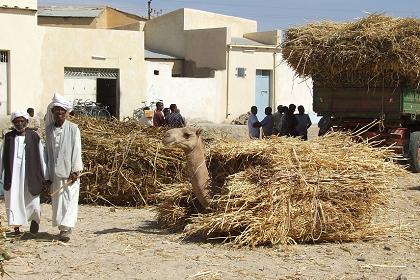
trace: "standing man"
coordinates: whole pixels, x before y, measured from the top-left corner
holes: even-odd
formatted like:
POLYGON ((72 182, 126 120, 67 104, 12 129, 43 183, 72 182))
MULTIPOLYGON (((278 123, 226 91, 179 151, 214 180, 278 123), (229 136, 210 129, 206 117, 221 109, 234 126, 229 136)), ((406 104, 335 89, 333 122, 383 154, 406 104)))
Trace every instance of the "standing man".
POLYGON ((292 104, 290 104, 288 108, 284 108, 284 113, 282 117, 282 124, 280 134, 282 136, 295 136, 296 134, 295 127, 296 129, 297 122, 296 118, 294 114, 294 113, 296 109, 296 105, 292 104))
POLYGON ((46 141, 47 161, 49 173, 49 179, 51 182, 52 204, 52 222, 53 226, 58 226, 60 233, 60 241, 69 242, 71 230, 74 227, 77 220, 80 183, 78 176, 83 169, 81 150, 81 142, 80 131, 77 125, 67 120, 67 114, 72 108, 71 104, 62 97, 56 94, 48 107, 49 111, 48 114, 52 115, 52 121, 46 128, 46 141))
POLYGON ((296 136, 301 137, 302 137, 303 140, 308 140, 308 129, 312 124, 312 123, 308 114, 305 114, 305 110, 303 106, 301 105, 299 106, 298 107, 298 111, 299 113, 295 115, 296 121, 297 119, 296 132, 296 136))
POLYGON ((28 221, 31 221, 30 228, 31 233, 35 234, 39 231, 40 215, 40 194, 42 190, 46 168, 44 160, 44 150, 38 134, 31 129, 27 128, 29 119, 29 114, 18 111, 11 114, 11 119, 14 129, 5 135, 1 153, 0 168, 0 174, 4 174, 3 180, 4 184, 4 194, 7 217, 9 226, 13 226, 16 234, 20 234, 20 226, 28 226, 28 221))
POLYGON ((273 133, 273 126, 274 124, 272 112, 272 108, 270 107, 266 107, 265 110, 266 117, 260 122, 263 132, 263 137, 268 137, 272 135, 273 133))
POLYGON ((277 112, 272 115, 273 117, 273 134, 275 135, 279 135, 281 131, 282 119, 283 114, 284 112, 284 108, 282 105, 278 105, 277 108, 277 112))
POLYGON ((252 139, 259 139, 260 137, 260 124, 256 115, 257 115, 258 110, 256 106, 252 106, 251 109, 251 111, 247 122, 249 134, 249 137, 252 139))
POLYGON ((34 109, 33 108, 29 108, 28 107, 27 112, 29 115, 29 119, 28 128, 30 128, 37 131, 40 127, 40 122, 38 117, 35 117, 34 113, 34 109))
POLYGON ((164 105, 163 102, 157 102, 156 105, 157 108, 156 109, 153 116, 153 126, 156 127, 161 127, 165 125, 165 119, 162 110, 164 109, 164 105))
POLYGON ((185 122, 181 114, 180 114, 176 104, 171 104, 170 107, 170 111, 171 111, 165 118, 165 119, 167 126, 172 127, 178 128, 185 127, 185 122))

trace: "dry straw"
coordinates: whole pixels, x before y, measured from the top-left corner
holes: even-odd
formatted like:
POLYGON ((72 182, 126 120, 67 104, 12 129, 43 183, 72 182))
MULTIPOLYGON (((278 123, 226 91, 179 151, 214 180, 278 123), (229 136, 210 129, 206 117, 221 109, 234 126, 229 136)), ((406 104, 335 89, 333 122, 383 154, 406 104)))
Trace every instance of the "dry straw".
POLYGON ((184 181, 183 154, 177 150, 169 150, 162 147, 161 141, 164 130, 140 126, 136 121, 127 121, 121 122, 116 120, 110 121, 98 120, 91 118, 77 118, 73 119, 80 127, 82 139, 82 152, 85 169, 89 174, 81 177, 81 191, 80 198, 82 202, 89 203, 123 206, 141 206, 155 201, 154 196, 162 184, 165 184, 184 181))
POLYGON ((191 188, 187 183, 176 186, 167 186, 161 193, 161 202, 158 206, 158 222, 169 229, 181 229, 186 225, 184 232, 186 237, 201 237, 207 239, 218 239, 241 246, 250 246, 284 244, 296 242, 346 241, 366 238, 374 233, 374 229, 370 224, 375 207, 387 204, 388 185, 407 172, 391 160, 392 154, 386 149, 373 148, 368 144, 354 142, 350 136, 341 134, 333 134, 306 142, 293 138, 273 138, 268 140, 240 142, 232 140, 219 141, 212 146, 209 155, 209 170, 212 176, 214 198, 210 212, 199 213, 196 201, 191 193, 191 188))
POLYGON ((282 44, 282 54, 289 65, 302 77, 312 77, 317 85, 324 86, 328 85, 386 87, 409 86, 418 88, 420 84, 420 19, 414 18, 393 18, 388 16, 374 14, 353 22, 345 23, 324 22, 307 24, 308 25, 287 29, 285 40, 282 44))

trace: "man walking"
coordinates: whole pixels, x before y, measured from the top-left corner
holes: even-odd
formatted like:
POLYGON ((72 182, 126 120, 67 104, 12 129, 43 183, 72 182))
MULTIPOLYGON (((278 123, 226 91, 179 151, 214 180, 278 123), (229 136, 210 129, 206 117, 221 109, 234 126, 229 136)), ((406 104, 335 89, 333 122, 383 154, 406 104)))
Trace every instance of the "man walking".
POLYGON ((60 240, 64 242, 69 242, 71 230, 74 227, 77 220, 80 183, 78 176, 83 169, 81 150, 81 142, 80 131, 77 125, 67 120, 67 114, 72 108, 71 104, 62 97, 56 94, 48 108, 48 114, 52 115, 52 121, 46 128, 46 140, 47 162, 49 173, 49 180, 51 181, 52 205, 52 222, 53 226, 58 226, 60 233, 60 240))
POLYGON ((4 174, 3 180, 4 184, 4 194, 7 217, 9 226, 13 226, 16 234, 20 234, 20 226, 28 226, 28 221, 31 221, 30 228, 31 233, 35 234, 39 231, 40 215, 40 195, 44 181, 46 169, 44 158, 44 150, 38 134, 33 130, 28 128, 29 114, 27 113, 18 111, 11 114, 11 119, 14 129, 5 135, 1 153, 0 168, 0 174, 4 174))

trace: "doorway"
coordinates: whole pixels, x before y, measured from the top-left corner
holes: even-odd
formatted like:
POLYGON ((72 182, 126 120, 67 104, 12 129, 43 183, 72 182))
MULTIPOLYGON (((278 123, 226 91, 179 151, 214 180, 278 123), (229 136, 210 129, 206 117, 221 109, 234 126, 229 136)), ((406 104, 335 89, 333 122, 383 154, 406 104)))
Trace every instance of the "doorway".
POLYGON ((0 115, 7 115, 8 103, 8 71, 9 55, 8 51, 0 51, 0 115))
POLYGON ((263 70, 257 69, 256 72, 256 80, 255 103, 255 107, 256 105, 258 109, 258 113, 257 116, 259 121, 260 121, 265 117, 265 113, 264 113, 266 106, 267 108, 270 104, 270 91, 271 75, 271 71, 269 70, 263 70))
POLYGON ((96 98, 97 102, 105 106, 108 106, 108 110, 110 114, 118 119, 119 115, 117 103, 118 103, 117 92, 117 79, 108 79, 98 78, 96 81, 97 85, 97 89, 96 98))

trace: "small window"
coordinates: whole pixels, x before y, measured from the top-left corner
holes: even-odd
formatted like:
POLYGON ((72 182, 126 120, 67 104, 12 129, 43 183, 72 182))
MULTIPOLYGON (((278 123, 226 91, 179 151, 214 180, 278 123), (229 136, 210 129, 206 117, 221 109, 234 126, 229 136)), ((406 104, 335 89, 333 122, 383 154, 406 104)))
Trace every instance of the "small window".
POLYGON ((154 75, 159 75, 159 70, 154 70, 154 75))
POLYGON ((243 78, 246 77, 246 68, 239 67, 237 68, 236 69, 236 76, 239 77, 243 78))
POLYGON ((8 61, 8 52, 6 51, 0 51, 0 62, 2 62, 7 63, 8 61))

